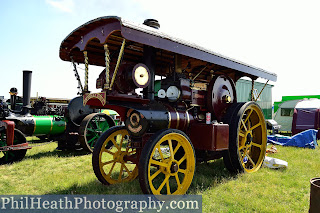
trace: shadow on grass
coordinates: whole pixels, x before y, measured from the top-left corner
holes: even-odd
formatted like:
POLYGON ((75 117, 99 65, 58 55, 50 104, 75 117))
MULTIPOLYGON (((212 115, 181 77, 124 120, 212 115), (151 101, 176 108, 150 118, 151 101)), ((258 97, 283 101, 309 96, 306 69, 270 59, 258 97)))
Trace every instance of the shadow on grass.
MULTIPOLYGON (((211 189, 227 182, 237 177, 237 176, 230 173, 225 167, 222 158, 208 163, 198 163, 196 169, 192 184, 186 194, 198 194, 204 191, 211 189)), ((48 192, 48 194, 142 194, 138 178, 133 181, 119 184, 111 185, 103 185, 96 178, 95 180, 85 184, 73 184, 70 188, 59 189, 48 192)))
POLYGON ((97 179, 95 180, 85 184, 80 185, 78 184, 74 184, 68 188, 52 190, 53 191, 48 192, 48 194, 142 194, 139 183, 138 178, 133 181, 119 184, 109 185, 105 185, 101 184, 97 179))
POLYGON ((64 158, 70 157, 81 156, 90 154, 92 154, 82 150, 54 150, 52 151, 45 151, 30 155, 28 155, 24 158, 27 159, 39 159, 45 157, 66 157, 64 158))
POLYGON ((213 187, 215 187, 225 183, 237 177, 237 175, 235 174, 230 173, 226 168, 224 164, 222 157, 221 159, 214 160, 207 162, 197 163, 196 167, 196 171, 194 176, 193 181, 187 193, 190 194, 194 194, 201 193, 213 187))

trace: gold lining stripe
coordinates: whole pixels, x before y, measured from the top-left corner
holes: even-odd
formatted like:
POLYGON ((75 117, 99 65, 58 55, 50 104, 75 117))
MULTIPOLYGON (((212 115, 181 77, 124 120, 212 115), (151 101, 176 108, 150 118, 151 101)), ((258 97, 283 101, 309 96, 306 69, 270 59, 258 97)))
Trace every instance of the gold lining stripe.
POLYGON ((168 128, 170 128, 171 124, 171 114, 169 110, 168 113, 169 119, 168 128))
POLYGON ((34 116, 32 116, 33 118, 34 123, 34 127, 33 134, 35 133, 36 129, 36 120, 34 116))
POLYGON ((180 119, 178 111, 174 108, 175 111, 177 116, 177 122, 176 129, 180 128, 179 127, 180 119))
POLYGON ((190 124, 190 119, 189 115, 188 110, 186 110, 187 120, 187 127, 185 128, 188 128, 190 124))
POLYGON ((50 134, 52 131, 53 125, 53 121, 54 117, 53 116, 51 120, 50 118, 51 123, 50 134))
POLYGON ((185 116, 187 115, 183 114, 183 120, 182 118, 183 124, 183 130, 187 129, 186 128, 186 123, 187 125, 186 118, 185 116))

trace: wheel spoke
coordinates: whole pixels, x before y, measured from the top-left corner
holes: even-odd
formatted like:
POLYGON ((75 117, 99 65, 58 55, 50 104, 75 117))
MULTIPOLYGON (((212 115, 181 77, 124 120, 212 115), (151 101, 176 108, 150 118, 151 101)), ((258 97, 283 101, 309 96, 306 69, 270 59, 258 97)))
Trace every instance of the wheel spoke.
MULTIPOLYGON (((128 139, 126 142, 126 147, 125 145, 126 149, 126 152, 129 154, 133 152, 134 151, 136 151, 132 149, 129 153, 129 149, 132 147, 130 147, 130 143, 128 139)), ((125 137, 124 138, 125 140, 125 137)))
POLYGON ((107 122, 103 122, 101 128, 102 133, 103 132, 107 129, 109 128, 109 124, 107 122))
POLYGON ((244 138, 245 136, 245 131, 244 133, 241 129, 239 132, 239 136, 244 138))
POLYGON ((251 131, 260 126, 261 124, 261 122, 259 122, 259 123, 255 125, 250 128, 251 131))
POLYGON ((253 147, 254 146, 257 147, 261 149, 261 144, 258 144, 253 142, 251 143, 253 147))
MULTIPOLYGON (((127 151, 128 155, 131 154, 135 154, 136 152, 136 150, 131 150, 133 151, 127 151)), ((128 149, 130 149, 129 147, 128 149)))
POLYGON ((240 151, 245 148, 245 145, 243 145, 239 147, 239 151, 240 151))
POLYGON ((170 188, 169 181, 166 182, 167 194, 170 195, 171 193, 170 188))
POLYGON ((173 153, 176 154, 176 153, 181 146, 182 145, 178 144, 177 145, 174 150, 173 153))
POLYGON ((110 176, 115 166, 116 162, 114 162, 110 169, 110 170, 107 176, 110 176))
POLYGON ((186 154, 178 161, 178 165, 179 165, 187 158, 186 154))
POLYGON ((109 161, 102 163, 101 164, 102 167, 108 164, 112 163, 116 163, 116 161, 114 160, 110 160, 112 161, 109 161))
POLYGON ((251 163, 252 163, 252 164, 254 168, 256 164, 255 163, 250 156, 251 155, 246 155, 251 163))
POLYGON ((164 180, 161 184, 157 190, 158 193, 160 193, 160 192, 166 183, 169 181, 170 175, 166 175, 165 179, 164 180))
POLYGON ((178 172, 185 174, 188 172, 184 169, 178 169, 178 172))
POLYGON ((174 175, 177 183, 177 187, 180 188, 181 184, 178 176, 178 173, 174 173, 176 174, 174 175))
POLYGON ((121 150, 123 144, 124 136, 125 135, 121 135, 119 146, 120 150, 121 150))
POLYGON ((172 142, 171 139, 169 140, 168 141, 170 153, 170 156, 171 160, 174 160, 174 154, 172 146, 172 142))
POLYGON ((121 179, 123 171, 123 165, 122 163, 120 169, 119 173, 118 180, 121 181, 121 179))
POLYGON ((247 147, 245 145, 245 149, 242 154, 240 151, 240 156, 241 154, 240 158, 240 162, 243 162, 245 156, 247 151, 247 147))
POLYGON ((250 111, 247 115, 246 120, 243 122, 246 123, 247 122, 251 115, 253 111, 253 109, 250 109, 250 111))
POLYGON ((132 172, 132 170, 131 172, 123 162, 123 166, 126 171, 127 171, 127 172, 129 176, 132 172))
POLYGON ((151 159, 150 162, 151 166, 152 164, 160 166, 167 168, 168 166, 168 164, 158 161, 151 159))
MULTIPOLYGON (((92 128, 87 128, 87 132, 90 131, 91 134, 95 135, 95 137, 99 137, 99 136, 94 128, 90 129, 92 128)), ((87 134, 88 134, 89 133, 87 133, 87 134)))
MULTIPOLYGON (((92 132, 90 133, 95 133, 95 129, 92 127, 90 128, 86 128, 86 130, 92 132)), ((91 127, 91 124, 90 125, 91 127)))
POLYGON ((93 118, 93 120, 92 120, 96 127, 97 129, 99 127, 98 123, 98 119, 100 118, 93 118))
POLYGON ((112 152, 104 147, 104 148, 101 149, 102 152, 107 152, 107 153, 112 155, 116 154, 112 152))
POLYGON ((160 169, 156 171, 150 178, 151 181, 158 175, 162 172, 161 171, 160 169))
POLYGON ((111 137, 111 140, 115 147, 119 150, 121 150, 121 146, 120 148, 119 146, 113 137, 112 139, 111 137))
POLYGON ((96 138, 97 140, 97 137, 93 137, 88 141, 86 142, 91 145, 92 145, 95 140, 96 138))
MULTIPOLYGON (((245 122, 241 119, 242 126, 244 127, 246 133, 248 131, 247 126, 246 128, 245 122)), ((240 127, 240 129, 241 129, 241 128, 240 127)))
MULTIPOLYGON (((242 147, 243 146, 245 146, 246 138, 244 136, 240 141, 239 145, 242 147)), ((240 148, 239 147, 239 149, 240 149, 240 148)))
MULTIPOLYGON (((155 150, 157 149, 161 158, 162 161, 164 161, 164 159, 160 146, 160 144, 158 144, 155 150)), ((153 152, 153 154, 154 154, 154 153, 153 152)))

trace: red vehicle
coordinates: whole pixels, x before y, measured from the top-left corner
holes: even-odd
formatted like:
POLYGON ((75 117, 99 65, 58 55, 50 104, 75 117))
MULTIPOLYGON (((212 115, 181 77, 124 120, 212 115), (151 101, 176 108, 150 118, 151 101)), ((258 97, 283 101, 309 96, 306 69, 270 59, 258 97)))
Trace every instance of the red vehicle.
POLYGON ((85 78, 83 103, 93 108, 112 109, 119 113, 125 125, 111 128, 102 134, 94 148, 92 161, 94 172, 102 184, 114 184, 133 180, 138 176, 142 192, 149 194, 184 194, 188 189, 195 173, 195 161, 204 161, 223 157, 227 169, 233 172, 253 172, 259 169, 264 159, 267 141, 265 119, 259 106, 254 102, 238 103, 234 83, 240 78, 246 76, 254 81, 259 77, 276 82, 276 74, 233 60, 196 45, 168 35, 159 30, 160 24, 155 20, 150 19, 139 25, 128 22, 118 17, 101 17, 83 24, 68 35, 62 42, 59 55, 62 60, 85 64, 85 78), (101 66, 101 73, 96 82, 101 93, 89 93, 88 78, 89 65, 101 66))

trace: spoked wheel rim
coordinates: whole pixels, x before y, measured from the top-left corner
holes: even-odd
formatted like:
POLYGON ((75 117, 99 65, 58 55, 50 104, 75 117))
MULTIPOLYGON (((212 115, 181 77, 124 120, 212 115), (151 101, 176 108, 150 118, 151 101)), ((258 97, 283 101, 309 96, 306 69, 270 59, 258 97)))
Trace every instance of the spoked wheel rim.
POLYGON ((114 184, 131 181, 137 177, 138 173, 138 169, 136 163, 133 162, 136 154, 136 149, 131 148, 131 141, 129 137, 128 132, 124 127, 115 127, 107 131, 102 137, 101 135, 102 140, 99 139, 93 153, 93 167, 96 175, 101 182, 105 184, 114 184))
POLYGON ((251 104, 247 107, 242 116, 239 123, 238 136, 238 145, 239 159, 245 171, 249 173, 253 172, 259 169, 262 163, 265 156, 266 150, 266 145, 267 141, 266 136, 267 132, 266 131, 264 116, 260 108, 256 105, 251 104))
MULTIPOLYGON (((0 151, 0 165, 5 164, 11 163, 22 160, 25 156, 27 151, 27 149, 20 149, 20 150, 0 151)), ((14 131, 14 139, 13 144, 15 145, 19 144, 26 143, 26 139, 21 131, 20 131, 16 129, 14 131)), ((0 147, 7 146, 6 137, 6 131, 5 129, 0 132, 0 147)))
POLYGON ((98 139, 102 134, 104 132, 110 128, 110 127, 115 126, 115 124, 113 120, 107 115, 103 113, 94 113, 85 117, 81 123, 79 131, 80 135, 80 136, 79 140, 82 146, 86 151, 93 152, 94 147, 98 139))
POLYGON ((162 132, 149 143, 149 147, 145 147, 141 155, 139 168, 140 173, 139 178, 141 187, 144 193, 157 195, 164 194, 170 195, 171 194, 185 194, 191 184, 195 170, 195 159, 193 147, 185 134, 177 130, 169 130, 162 132), (142 171, 140 171, 141 167, 142 171))

